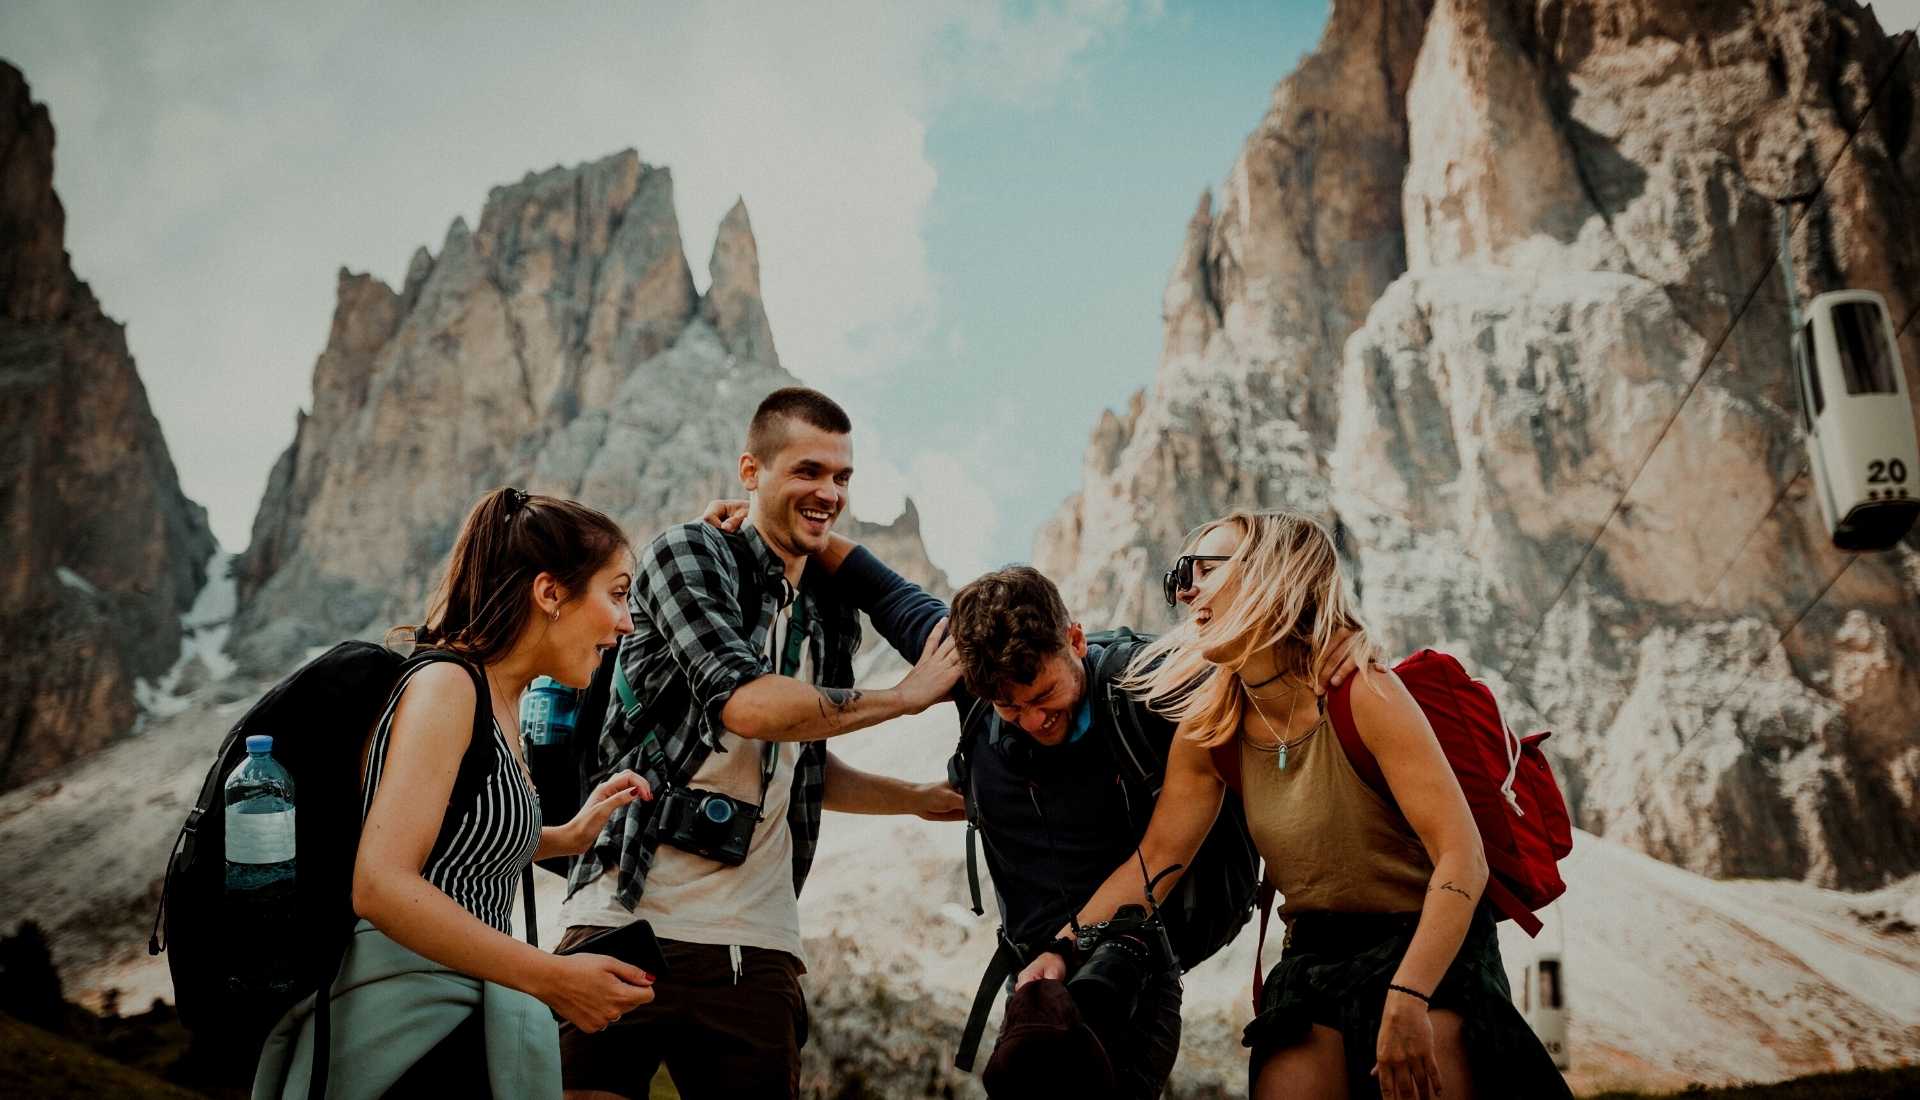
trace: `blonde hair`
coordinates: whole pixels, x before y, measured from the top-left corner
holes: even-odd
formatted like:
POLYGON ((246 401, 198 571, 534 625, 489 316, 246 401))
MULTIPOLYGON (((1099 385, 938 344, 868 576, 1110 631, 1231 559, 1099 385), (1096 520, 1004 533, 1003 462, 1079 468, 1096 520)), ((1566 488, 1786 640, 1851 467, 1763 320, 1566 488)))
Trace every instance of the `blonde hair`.
POLYGON ((1192 617, 1145 647, 1132 661, 1120 685, 1181 725, 1184 734, 1207 748, 1227 742, 1239 728, 1247 705, 1245 689, 1236 674, 1258 653, 1272 648, 1280 675, 1308 681, 1335 639, 1349 634, 1348 651, 1357 663, 1378 655, 1346 592, 1333 537, 1319 522, 1299 512, 1237 510, 1198 529, 1189 546, 1221 526, 1239 530, 1241 537, 1229 560, 1218 566, 1206 640, 1201 642, 1192 617))

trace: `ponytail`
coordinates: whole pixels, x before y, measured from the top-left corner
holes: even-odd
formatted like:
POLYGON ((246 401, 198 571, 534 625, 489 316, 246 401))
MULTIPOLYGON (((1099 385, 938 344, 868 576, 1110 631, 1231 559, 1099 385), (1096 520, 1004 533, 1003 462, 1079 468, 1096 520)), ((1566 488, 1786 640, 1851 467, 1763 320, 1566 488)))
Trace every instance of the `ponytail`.
POLYGON ((624 532, 606 514, 571 500, 502 487, 488 492, 467 514, 428 605, 424 624, 416 628, 396 627, 393 632, 410 631, 416 644, 455 650, 484 665, 497 660, 510 650, 534 613, 532 586, 542 572, 552 576, 570 601, 580 594, 594 575, 630 545, 624 532))

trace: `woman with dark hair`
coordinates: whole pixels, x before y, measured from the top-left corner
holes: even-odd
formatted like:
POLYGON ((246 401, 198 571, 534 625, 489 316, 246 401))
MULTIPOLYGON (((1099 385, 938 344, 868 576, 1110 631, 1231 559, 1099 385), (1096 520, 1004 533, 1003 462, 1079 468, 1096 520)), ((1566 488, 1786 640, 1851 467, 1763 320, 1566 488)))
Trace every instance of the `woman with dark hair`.
MULTIPOLYGON (((513 936, 510 911, 522 873, 533 860, 585 851, 613 811, 651 793, 639 776, 627 771, 599 786, 568 824, 543 828, 537 796, 519 746, 518 699, 538 675, 583 689, 606 652, 633 629, 626 602, 633 568, 627 537, 608 516, 572 501, 502 487, 487 494, 466 517, 415 642, 462 658, 419 665, 398 685, 367 745, 363 782, 363 826, 353 877, 353 907, 361 919, 332 995, 329 1097, 427 1094, 561 1096, 556 1014, 585 1030, 598 1030, 652 998, 651 976, 622 961, 594 954, 551 955, 513 936), (486 774, 468 796, 450 802, 477 727, 489 730, 486 774), (481 672, 486 698, 462 662, 481 672), (475 722, 480 707, 492 721, 475 722)), ((296 1010, 275 1030, 254 1085, 255 1097, 302 1094, 313 1056, 313 1023, 296 1010)))
MULTIPOLYGON (((1248 1026, 1250 1094, 1257 1099, 1371 1097, 1399 1100, 1571 1097, 1552 1061, 1511 1002, 1492 915, 1483 898, 1488 872, 1480 838, 1463 792, 1422 710, 1395 674, 1371 663, 1376 651, 1347 593, 1331 534, 1299 512, 1237 512, 1204 527, 1194 542, 1192 577, 1169 575, 1168 592, 1192 608, 1188 620, 1142 650, 1122 684, 1179 723, 1166 778, 1139 855, 1152 868, 1188 863, 1215 819, 1230 777, 1236 778, 1252 838, 1279 895, 1286 934, 1282 957, 1265 978, 1257 1016, 1248 1026), (1355 772, 1315 690, 1315 671, 1342 646, 1361 667, 1349 692, 1354 728, 1383 771, 1390 797, 1384 799, 1355 772)), ((1115 871, 1078 916, 1082 923, 1106 919, 1119 905, 1143 900, 1140 870, 1130 864, 1115 871)), ((1177 871, 1156 882, 1156 895, 1172 889, 1177 871)))

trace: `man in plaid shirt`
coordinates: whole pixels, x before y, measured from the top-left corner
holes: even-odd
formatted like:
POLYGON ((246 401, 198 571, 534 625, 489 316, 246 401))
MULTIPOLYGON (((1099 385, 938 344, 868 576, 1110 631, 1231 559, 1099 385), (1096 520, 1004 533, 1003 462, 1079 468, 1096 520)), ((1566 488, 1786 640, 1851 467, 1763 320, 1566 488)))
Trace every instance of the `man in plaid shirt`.
POLYGON ((633 702, 609 708, 599 762, 616 770, 631 767, 648 779, 656 798, 617 810, 587 857, 577 863, 562 910, 563 948, 601 931, 645 918, 659 935, 670 971, 653 1000, 598 1034, 562 1028, 563 1079, 571 1097, 643 1097, 663 1060, 683 1096, 795 1097, 808 1016, 797 978, 805 969, 796 905, 816 848, 822 809, 961 820, 962 797, 942 780, 918 784, 861 772, 830 753, 824 739, 925 709, 947 698, 960 673, 953 646, 941 633, 930 638, 914 668, 891 690, 855 690, 851 663, 860 639, 857 613, 808 556, 826 551, 833 523, 845 506, 852 472, 850 422, 836 402, 797 386, 769 394, 753 417, 739 475, 752 500, 747 524, 737 536, 700 521, 671 528, 642 550, 632 595, 634 632, 622 641, 618 660, 633 702), (725 863, 670 844, 658 807, 675 787, 724 794, 757 818, 743 861, 725 863))

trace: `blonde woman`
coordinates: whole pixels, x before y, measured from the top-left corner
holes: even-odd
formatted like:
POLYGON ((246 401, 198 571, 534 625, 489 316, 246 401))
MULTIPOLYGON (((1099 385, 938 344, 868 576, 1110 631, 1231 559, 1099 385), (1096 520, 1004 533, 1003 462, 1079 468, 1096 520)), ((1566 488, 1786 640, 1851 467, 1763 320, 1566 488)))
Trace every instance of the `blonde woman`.
MULTIPOLYGON (((1407 1100, 1571 1096, 1558 1072, 1511 1002, 1492 917, 1482 902, 1488 871, 1472 815, 1428 722, 1399 679, 1368 661, 1377 652, 1345 591, 1332 538, 1318 522, 1298 513, 1238 511, 1203 528, 1192 548, 1191 584, 1168 582, 1191 608, 1189 620, 1148 647, 1132 667, 1126 686, 1181 725, 1142 854, 1153 870, 1188 862, 1213 822, 1230 779, 1238 782, 1253 838, 1279 895, 1286 936, 1282 958, 1266 977, 1258 1014, 1246 1031, 1252 1096, 1407 1100), (1350 688, 1354 726, 1379 763, 1392 796, 1384 800, 1355 773, 1315 693, 1312 672, 1336 646, 1362 665, 1350 688)), ((1142 875, 1131 861, 1114 872, 1080 916, 1084 925, 1141 898, 1142 875)), ((1164 896, 1176 873, 1155 887, 1164 896)))

